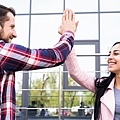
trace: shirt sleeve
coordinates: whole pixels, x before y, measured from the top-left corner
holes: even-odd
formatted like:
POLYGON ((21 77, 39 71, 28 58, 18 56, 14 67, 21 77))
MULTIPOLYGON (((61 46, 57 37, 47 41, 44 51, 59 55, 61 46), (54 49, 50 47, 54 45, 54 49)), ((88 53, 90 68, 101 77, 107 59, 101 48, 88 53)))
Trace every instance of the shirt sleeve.
POLYGON ((74 34, 72 32, 68 31, 61 36, 61 37, 59 41, 53 48, 43 49, 33 49, 27 48, 23 46, 15 44, 10 43, 0 42, 0 66, 1 64, 0 70, 0 74, 2 74, 4 72, 9 73, 22 70, 33 70, 45 68, 59 66, 57 65, 63 64, 66 58, 72 49, 72 48, 74 44, 74 34))
POLYGON ((87 89, 93 92, 95 91, 95 83, 94 80, 95 82, 95 77, 93 77, 93 76, 89 74, 85 71, 82 69, 81 68, 77 59, 77 57, 75 53, 75 52, 74 48, 72 51, 68 56, 65 62, 69 73, 73 80, 75 80, 78 84, 87 89))

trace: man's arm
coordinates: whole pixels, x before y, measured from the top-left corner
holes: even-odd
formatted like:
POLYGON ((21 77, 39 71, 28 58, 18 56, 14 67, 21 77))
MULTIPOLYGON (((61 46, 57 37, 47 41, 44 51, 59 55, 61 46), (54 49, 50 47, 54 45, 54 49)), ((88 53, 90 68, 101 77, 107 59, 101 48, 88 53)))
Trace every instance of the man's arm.
POLYGON ((66 10, 63 15, 62 18, 62 35, 59 41, 53 48, 47 49, 31 49, 24 47, 23 46, 9 43, 1 42, 1 49, 0 53, 1 57, 1 72, 6 72, 8 73, 13 71, 28 70, 32 70, 44 68, 53 67, 62 64, 65 60, 68 55, 72 49, 74 42, 74 33, 76 28, 75 17, 74 13, 70 10, 66 10))
POLYGON ((74 42, 74 34, 71 32, 65 32, 61 37, 59 42, 53 47, 55 48, 43 49, 30 49, 23 46, 14 44, 1 42, 1 46, 2 48, 0 52, 1 60, 1 66, 3 73, 4 71, 4 70, 8 73, 13 71, 28 70, 40 69, 42 68, 53 67, 57 65, 62 64, 65 60, 67 56, 71 50, 73 46, 74 42))

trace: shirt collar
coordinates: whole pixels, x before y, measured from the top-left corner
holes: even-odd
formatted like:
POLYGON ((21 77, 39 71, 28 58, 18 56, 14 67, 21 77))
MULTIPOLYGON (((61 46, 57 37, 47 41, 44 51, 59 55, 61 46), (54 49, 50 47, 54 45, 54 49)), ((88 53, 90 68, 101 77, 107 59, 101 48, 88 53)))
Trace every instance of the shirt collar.
POLYGON ((5 40, 0 40, 0 44, 2 42, 7 43, 5 40))
POLYGON ((108 87, 108 89, 114 89, 114 85, 115 79, 114 77, 108 87))

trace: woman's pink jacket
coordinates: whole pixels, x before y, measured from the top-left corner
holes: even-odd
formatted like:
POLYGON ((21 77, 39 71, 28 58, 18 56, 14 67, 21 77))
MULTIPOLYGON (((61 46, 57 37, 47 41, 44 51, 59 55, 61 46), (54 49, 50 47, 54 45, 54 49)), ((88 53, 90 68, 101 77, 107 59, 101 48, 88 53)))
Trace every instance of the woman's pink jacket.
MULTIPOLYGON (((94 83, 95 77, 94 77, 86 72, 82 69, 81 69, 79 65, 81 63, 78 63, 77 59, 74 48, 71 53, 68 56, 65 62, 69 73, 72 78, 79 84, 85 88, 93 92, 95 91, 95 87, 94 83)), ((100 120, 114 120, 115 103, 114 92, 114 79, 113 79, 104 95, 102 96, 100 100, 101 100, 101 116, 100 120)), ((94 120, 93 118, 92 116, 92 120, 94 120)))

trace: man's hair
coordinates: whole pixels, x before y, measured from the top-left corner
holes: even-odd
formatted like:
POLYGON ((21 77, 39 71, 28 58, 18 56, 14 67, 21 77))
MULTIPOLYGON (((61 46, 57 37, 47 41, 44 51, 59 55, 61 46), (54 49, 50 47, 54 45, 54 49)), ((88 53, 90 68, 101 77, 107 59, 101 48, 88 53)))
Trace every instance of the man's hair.
POLYGON ((11 7, 9 8, 5 6, 0 4, 0 24, 3 28, 4 24, 4 22, 9 20, 8 16, 7 15, 8 12, 11 12, 15 17, 15 12, 14 8, 11 7))

